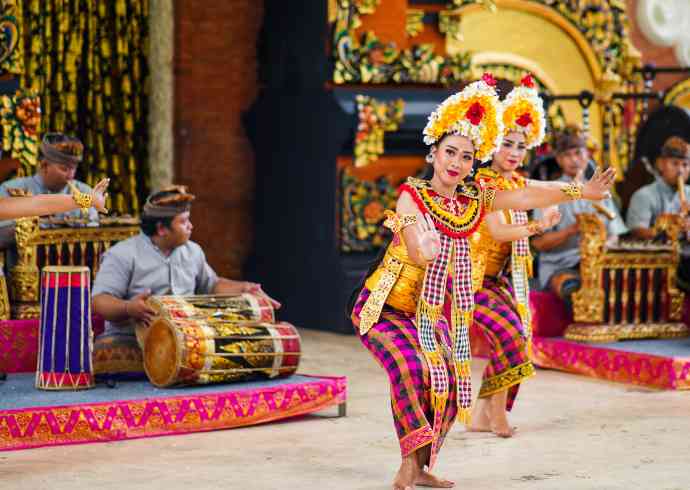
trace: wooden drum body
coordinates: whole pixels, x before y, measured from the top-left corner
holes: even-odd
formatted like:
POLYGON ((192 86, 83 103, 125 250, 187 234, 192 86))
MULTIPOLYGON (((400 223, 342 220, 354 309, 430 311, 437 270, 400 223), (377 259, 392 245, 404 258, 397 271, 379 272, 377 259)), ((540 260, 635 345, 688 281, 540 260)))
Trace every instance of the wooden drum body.
POLYGON ((273 311, 268 301, 262 298, 242 296, 236 297, 153 297, 151 303, 159 313, 148 329, 144 349, 144 368, 152 384, 161 387, 242 381, 259 377, 271 378, 290 375, 296 372, 301 354, 300 337, 295 327, 286 323, 272 323, 273 311))

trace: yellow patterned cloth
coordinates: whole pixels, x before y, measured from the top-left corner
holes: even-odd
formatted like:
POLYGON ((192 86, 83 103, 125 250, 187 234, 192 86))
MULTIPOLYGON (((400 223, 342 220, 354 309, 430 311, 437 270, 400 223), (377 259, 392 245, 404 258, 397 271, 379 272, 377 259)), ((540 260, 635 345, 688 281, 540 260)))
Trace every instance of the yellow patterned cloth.
POLYGON ((24 69, 20 86, 39 94, 42 105, 42 129, 75 135, 85 143, 86 151, 80 170, 85 174, 83 179, 92 186, 103 177, 111 177, 110 192, 113 201, 106 206, 117 213, 135 213, 139 211, 139 182, 145 182, 148 176, 147 159, 147 92, 148 64, 147 57, 149 0, 65 0, 58 2, 39 0, 25 0, 23 4, 22 37, 26 40, 24 52, 24 69))

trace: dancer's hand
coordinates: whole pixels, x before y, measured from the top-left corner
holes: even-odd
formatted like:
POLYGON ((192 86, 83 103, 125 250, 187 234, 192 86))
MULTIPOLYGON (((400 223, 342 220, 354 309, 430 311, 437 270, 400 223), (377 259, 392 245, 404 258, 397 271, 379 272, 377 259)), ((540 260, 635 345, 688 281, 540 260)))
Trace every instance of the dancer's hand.
POLYGON ((582 190, 582 198, 589 200, 600 200, 612 197, 609 191, 615 181, 616 172, 614 168, 609 168, 602 172, 598 168, 595 172, 591 179, 584 184, 582 190))
POLYGON ((439 233, 431 217, 427 213, 422 221, 421 219, 417 225, 417 229, 419 236, 419 249, 418 251, 422 259, 428 262, 435 260, 441 250, 441 242, 439 233))
POLYGON ((110 181, 109 177, 98 182, 92 191, 91 195, 92 199, 92 206, 98 211, 107 215, 108 211, 104 205, 108 196, 109 195, 105 192, 107 189, 110 181))
POLYGON ((543 230, 547 230, 559 223, 562 217, 562 216, 557 206, 551 206, 544 210, 542 219, 539 222, 543 230))

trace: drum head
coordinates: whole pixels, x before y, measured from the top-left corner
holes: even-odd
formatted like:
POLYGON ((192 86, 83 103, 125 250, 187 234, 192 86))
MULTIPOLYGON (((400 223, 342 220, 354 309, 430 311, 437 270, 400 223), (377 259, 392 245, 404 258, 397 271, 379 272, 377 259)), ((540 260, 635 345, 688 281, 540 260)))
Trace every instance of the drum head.
POLYGON ((173 327, 164 319, 157 319, 149 328, 144 349, 144 365, 145 371, 151 383, 158 387, 167 387, 175 383, 180 363, 177 339, 173 327))

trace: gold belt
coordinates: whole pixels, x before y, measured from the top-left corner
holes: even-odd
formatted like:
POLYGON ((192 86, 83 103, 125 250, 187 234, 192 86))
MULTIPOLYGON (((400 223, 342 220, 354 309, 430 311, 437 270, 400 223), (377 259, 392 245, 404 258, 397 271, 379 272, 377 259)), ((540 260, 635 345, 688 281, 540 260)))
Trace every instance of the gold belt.
POLYGON ((415 313, 419 296, 421 291, 425 273, 425 269, 402 260, 389 253, 384 258, 381 264, 365 282, 365 286, 370 290, 370 294, 360 314, 360 333, 365 334, 378 319, 385 303, 398 310, 409 313, 415 313))

